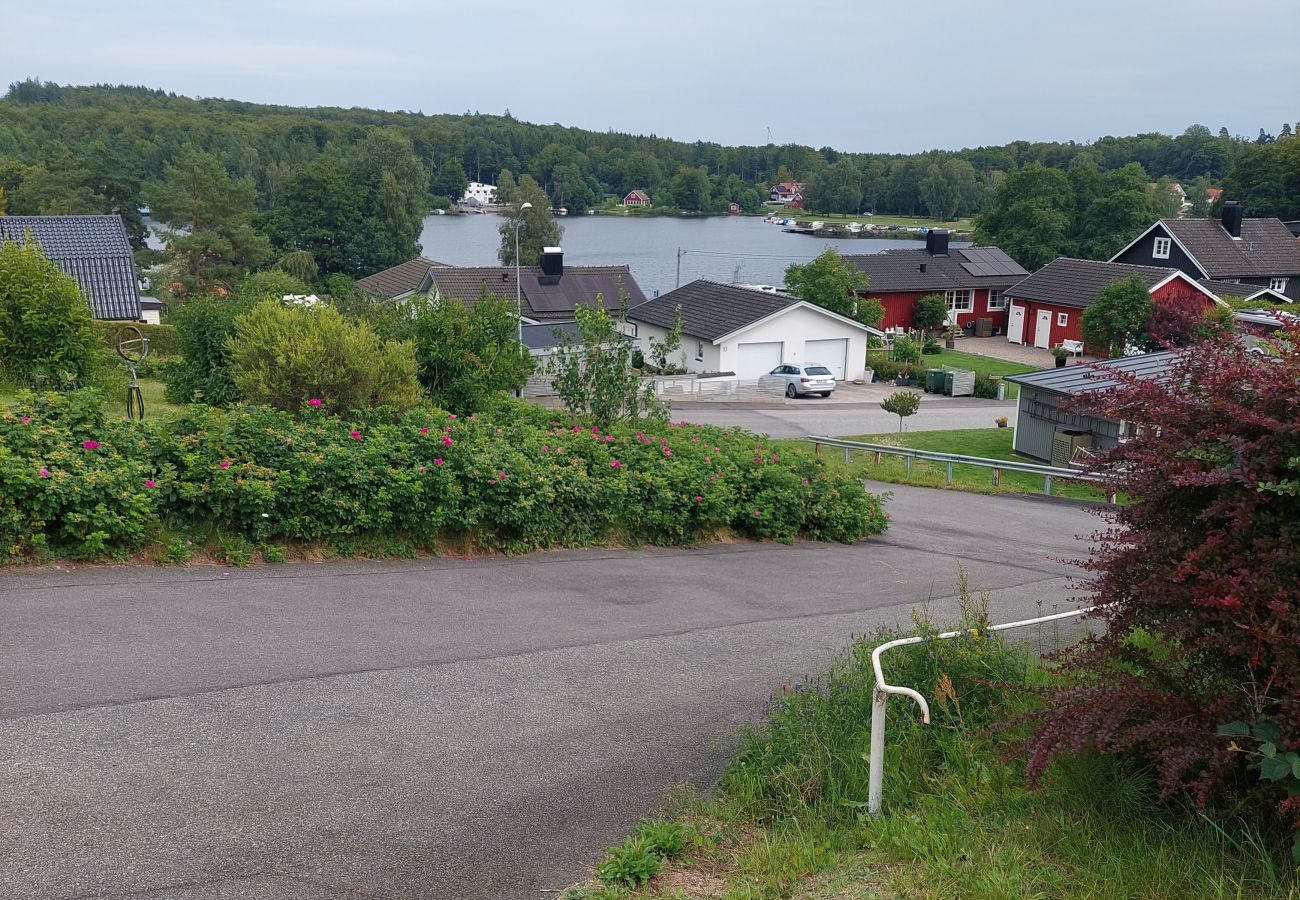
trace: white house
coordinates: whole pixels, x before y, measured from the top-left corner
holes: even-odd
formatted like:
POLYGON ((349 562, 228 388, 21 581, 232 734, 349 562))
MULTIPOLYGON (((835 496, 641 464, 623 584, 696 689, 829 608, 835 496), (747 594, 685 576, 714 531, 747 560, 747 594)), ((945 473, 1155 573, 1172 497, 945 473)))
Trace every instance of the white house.
POLYGON ((472 203, 476 205, 492 205, 496 203, 496 186, 477 182, 469 182, 464 195, 461 200, 462 203, 472 203))
POLYGON ((783 363, 819 363, 831 369, 837 380, 859 380, 864 377, 867 340, 870 335, 884 337, 882 332, 798 298, 717 282, 698 280, 632 308, 627 317, 635 325, 638 344, 647 357, 651 354, 650 340, 662 340, 673 325, 679 309, 682 320, 681 348, 670 360, 695 373, 733 372, 739 379, 755 379, 783 363))

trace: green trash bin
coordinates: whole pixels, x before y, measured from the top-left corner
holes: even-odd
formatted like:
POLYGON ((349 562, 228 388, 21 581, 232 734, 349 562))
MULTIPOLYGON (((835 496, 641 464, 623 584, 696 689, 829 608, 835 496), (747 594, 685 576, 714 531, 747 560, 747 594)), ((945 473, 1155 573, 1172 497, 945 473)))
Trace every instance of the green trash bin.
POLYGON ((947 396, 951 396, 953 389, 954 372, 950 371, 944 371, 943 373, 942 393, 947 396))
POLYGON ((933 368, 927 369, 924 388, 927 393, 939 393, 943 391, 945 382, 945 378, 946 372, 942 369, 933 368))

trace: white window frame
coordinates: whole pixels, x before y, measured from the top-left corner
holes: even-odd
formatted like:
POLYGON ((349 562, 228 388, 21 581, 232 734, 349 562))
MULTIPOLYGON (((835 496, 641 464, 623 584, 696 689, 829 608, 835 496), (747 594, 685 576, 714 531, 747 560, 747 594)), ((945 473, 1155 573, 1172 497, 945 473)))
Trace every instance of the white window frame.
POLYGON ((697 341, 695 360, 701 362, 704 360, 705 352, 705 341, 697 341))
POLYGON ((993 289, 989 289, 987 307, 989 311, 1005 311, 1007 308, 1007 297, 999 290, 993 289))
POLYGON ((1057 317, 1057 327, 1064 327, 1068 326, 1068 313, 1062 312, 1058 312, 1057 317))
POLYGON ((1169 259, 1172 242, 1171 238, 1165 237, 1157 237, 1154 239, 1153 254, 1153 258, 1162 259, 1169 259))
POLYGON ((1286 277, 1272 277, 1270 280, 1269 289, 1283 294, 1286 290, 1290 279, 1286 277))
POLYGON ((950 313, 968 313, 973 311, 973 289, 949 289, 944 292, 947 305, 950 313), (957 305, 959 300, 963 305, 957 305))

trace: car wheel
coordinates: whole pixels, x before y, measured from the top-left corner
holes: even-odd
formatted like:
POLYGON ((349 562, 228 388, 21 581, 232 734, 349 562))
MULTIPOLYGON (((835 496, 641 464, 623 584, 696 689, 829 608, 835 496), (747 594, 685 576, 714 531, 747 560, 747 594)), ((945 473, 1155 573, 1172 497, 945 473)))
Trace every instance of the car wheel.
POLYGON ((824 399, 826 399, 830 397, 831 396, 831 392, 822 392, 819 396, 824 399))
POLYGON ((797 390, 793 384, 788 384, 785 393, 786 397, 793 399, 797 397, 797 390))

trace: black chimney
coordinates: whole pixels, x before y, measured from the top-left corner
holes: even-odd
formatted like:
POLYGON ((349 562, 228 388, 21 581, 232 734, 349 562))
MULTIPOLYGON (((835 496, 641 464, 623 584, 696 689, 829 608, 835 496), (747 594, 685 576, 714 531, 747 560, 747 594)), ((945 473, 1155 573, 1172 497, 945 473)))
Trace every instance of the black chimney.
POLYGON ((1239 201, 1226 201, 1222 207, 1221 220, 1222 226, 1233 239, 1240 239, 1243 214, 1243 209, 1239 201))
POLYGON ((926 250, 929 255, 934 256, 948 256, 948 249, 949 231, 946 229, 931 229, 927 232, 926 241, 926 250))
POLYGON ((539 283, 551 285, 558 284, 563 276, 563 256, 562 249, 558 247, 544 247, 540 257, 540 266, 543 274, 539 277, 539 283))

